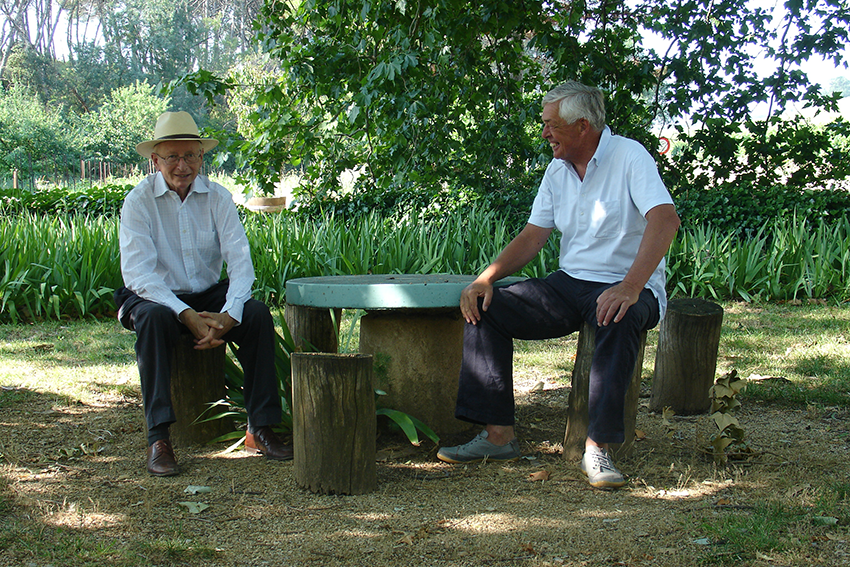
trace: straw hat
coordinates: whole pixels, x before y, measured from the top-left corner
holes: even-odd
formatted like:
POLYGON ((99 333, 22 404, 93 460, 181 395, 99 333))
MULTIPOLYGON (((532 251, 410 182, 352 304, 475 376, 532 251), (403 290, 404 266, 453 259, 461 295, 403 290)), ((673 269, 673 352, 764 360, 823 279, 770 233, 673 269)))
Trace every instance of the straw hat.
POLYGON ((182 111, 177 112, 165 112, 158 119, 155 127, 153 139, 141 143, 136 146, 137 153, 150 159, 156 145, 164 141, 181 140, 200 141, 203 151, 209 151, 218 145, 218 140, 209 138, 200 138, 199 130, 195 122, 189 113, 182 111))

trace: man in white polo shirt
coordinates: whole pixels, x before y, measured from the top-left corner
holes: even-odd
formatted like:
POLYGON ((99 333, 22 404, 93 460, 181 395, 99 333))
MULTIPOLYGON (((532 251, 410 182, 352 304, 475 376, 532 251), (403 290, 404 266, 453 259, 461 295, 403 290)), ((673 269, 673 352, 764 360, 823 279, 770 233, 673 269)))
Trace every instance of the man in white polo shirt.
POLYGON ((196 123, 187 112, 165 112, 157 121, 153 139, 137 144, 138 153, 152 160, 157 172, 138 184, 125 198, 119 231, 122 274, 125 286, 114 293, 120 322, 128 329, 136 332, 136 353, 148 430, 147 471, 154 476, 173 476, 179 471, 169 436, 169 425, 175 421, 170 389, 171 349, 181 333, 191 333, 195 338, 195 349, 221 348, 226 341, 239 345, 237 356, 245 372, 244 392, 248 423, 245 447, 275 461, 292 459, 292 448, 280 440, 271 427, 281 422, 281 403, 274 361, 274 325, 268 306, 250 297, 255 276, 248 241, 229 191, 199 174, 205 152, 218 145, 215 139, 201 138, 196 123), (225 263, 228 279, 219 281, 225 263))
POLYGON ((614 135, 605 124, 604 98, 600 90, 570 81, 550 91, 543 99, 543 137, 550 143, 554 158, 545 173, 526 226, 462 294, 459 306, 465 319, 464 350, 455 417, 485 426, 482 432, 467 444, 439 449, 438 458, 449 463, 516 460, 521 454, 515 434, 512 374, 513 339, 542 339, 563 336, 578 330, 584 321, 596 326, 596 345, 590 376, 588 437, 581 467, 595 488, 618 488, 626 483, 607 451, 609 444, 624 442, 624 401, 638 353, 640 333, 656 325, 666 309, 664 257, 681 223, 651 155, 636 141, 614 135), (545 278, 528 280, 495 289, 492 283, 518 271, 538 254, 555 228, 561 233, 559 270, 545 278))

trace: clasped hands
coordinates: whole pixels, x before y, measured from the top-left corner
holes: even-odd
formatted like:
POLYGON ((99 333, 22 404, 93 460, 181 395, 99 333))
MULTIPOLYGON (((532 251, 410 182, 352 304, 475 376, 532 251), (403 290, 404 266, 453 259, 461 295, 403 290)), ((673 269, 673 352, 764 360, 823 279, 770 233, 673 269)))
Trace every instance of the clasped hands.
POLYGON ((180 321, 187 326, 195 338, 195 350, 202 350, 215 348, 224 344, 222 337, 236 325, 236 321, 227 313, 196 312, 192 309, 187 309, 179 314, 180 321))

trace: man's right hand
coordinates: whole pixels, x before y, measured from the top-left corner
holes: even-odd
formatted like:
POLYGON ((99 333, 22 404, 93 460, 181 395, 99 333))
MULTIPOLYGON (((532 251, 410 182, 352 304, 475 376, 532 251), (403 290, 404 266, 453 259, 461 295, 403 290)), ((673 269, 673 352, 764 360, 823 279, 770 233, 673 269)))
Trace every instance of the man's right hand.
POLYGON ((467 323, 476 324, 480 321, 481 317, 478 307, 478 298, 484 297, 482 308, 485 312, 489 307, 493 294, 493 285, 484 282, 476 280, 465 288, 461 293, 460 302, 460 308, 463 316, 467 323))
POLYGON ((224 341, 217 339, 210 339, 204 341, 205 338, 214 336, 215 331, 223 329, 223 325, 214 319, 202 316, 193 309, 189 308, 181 312, 179 316, 180 321, 188 328, 195 338, 196 348, 202 350, 216 347, 222 345, 224 341))

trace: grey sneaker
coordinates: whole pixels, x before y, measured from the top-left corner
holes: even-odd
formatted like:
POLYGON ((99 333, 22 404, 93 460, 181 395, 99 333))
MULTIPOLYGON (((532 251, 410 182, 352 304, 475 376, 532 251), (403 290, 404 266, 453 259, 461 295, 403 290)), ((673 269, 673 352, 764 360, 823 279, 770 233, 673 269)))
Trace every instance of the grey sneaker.
POLYGON ((442 447, 436 456, 442 461, 455 464, 462 463, 474 463, 486 460, 497 462, 504 462, 517 460, 522 455, 516 438, 504 446, 495 445, 487 440, 488 432, 485 430, 466 444, 452 447, 442 447))
POLYGON ((606 450, 595 446, 587 447, 580 464, 581 471, 587 475, 590 485, 596 488, 618 488, 626 485, 626 480, 620 472, 614 465, 610 456, 606 450))

